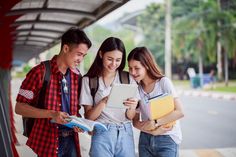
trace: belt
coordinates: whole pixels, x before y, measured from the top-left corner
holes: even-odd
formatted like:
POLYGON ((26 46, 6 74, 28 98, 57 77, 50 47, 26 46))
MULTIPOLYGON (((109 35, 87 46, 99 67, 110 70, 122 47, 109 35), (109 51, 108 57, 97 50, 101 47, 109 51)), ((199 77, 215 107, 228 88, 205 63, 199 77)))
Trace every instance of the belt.
POLYGON ((72 130, 66 130, 60 131, 59 129, 58 135, 62 137, 65 137, 69 136, 74 135, 74 131, 72 130))

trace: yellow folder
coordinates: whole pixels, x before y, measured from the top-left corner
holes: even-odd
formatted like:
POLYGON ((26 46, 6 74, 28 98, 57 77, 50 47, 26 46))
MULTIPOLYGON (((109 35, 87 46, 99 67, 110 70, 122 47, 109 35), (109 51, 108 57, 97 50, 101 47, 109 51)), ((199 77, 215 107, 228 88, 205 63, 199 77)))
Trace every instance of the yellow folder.
MULTIPOLYGON (((150 119, 152 120, 156 120, 163 117, 164 116, 174 111, 174 100, 172 95, 166 94, 162 94, 164 95, 159 96, 149 99, 150 111, 150 119)), ((164 125, 164 127, 172 127, 175 123, 175 121, 164 125)))

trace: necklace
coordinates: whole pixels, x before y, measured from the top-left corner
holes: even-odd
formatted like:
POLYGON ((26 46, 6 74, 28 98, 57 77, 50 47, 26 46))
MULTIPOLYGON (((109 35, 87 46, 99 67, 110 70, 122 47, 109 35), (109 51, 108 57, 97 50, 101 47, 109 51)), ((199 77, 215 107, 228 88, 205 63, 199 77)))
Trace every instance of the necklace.
POLYGON ((142 87, 144 92, 148 94, 152 92, 154 90, 156 81, 154 81, 146 85, 142 82, 141 81, 141 85, 142 87))
POLYGON ((111 77, 112 79, 112 81, 110 81, 110 78, 107 82, 108 82, 107 85, 105 80, 103 75, 102 77, 102 80, 105 87, 106 88, 110 87, 110 85, 111 87, 115 79, 115 76, 117 75, 115 75, 111 77))
POLYGON ((64 74, 63 76, 62 82, 63 84, 63 89, 64 93, 68 94, 66 93, 68 93, 68 89, 67 80, 66 81, 64 74))

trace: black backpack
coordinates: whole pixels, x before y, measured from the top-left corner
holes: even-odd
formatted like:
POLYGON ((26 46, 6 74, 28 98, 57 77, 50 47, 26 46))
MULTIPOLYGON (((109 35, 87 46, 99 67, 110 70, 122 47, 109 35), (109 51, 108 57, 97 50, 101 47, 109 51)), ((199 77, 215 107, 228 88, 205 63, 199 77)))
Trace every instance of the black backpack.
MULTIPOLYGON (((41 63, 43 63, 45 67, 45 71, 43 79, 43 84, 41 89, 39 93, 37 98, 37 102, 33 104, 33 106, 39 108, 43 109, 44 108, 43 104, 44 104, 46 89, 48 84, 49 84, 50 80, 50 75, 51 71, 50 66, 50 61, 48 60, 43 62, 41 63)), ((32 130, 34 124, 35 118, 22 117, 23 121, 23 135, 27 137, 29 137, 30 134, 32 130)))
MULTIPOLYGON (((98 76, 97 77, 89 78, 89 86, 91 95, 93 99, 93 103, 95 102, 94 99, 95 99, 95 95, 98 89, 99 85, 99 81, 98 76)), ((129 73, 125 71, 119 71, 119 78, 121 83, 124 84, 129 84, 130 82, 129 73)))

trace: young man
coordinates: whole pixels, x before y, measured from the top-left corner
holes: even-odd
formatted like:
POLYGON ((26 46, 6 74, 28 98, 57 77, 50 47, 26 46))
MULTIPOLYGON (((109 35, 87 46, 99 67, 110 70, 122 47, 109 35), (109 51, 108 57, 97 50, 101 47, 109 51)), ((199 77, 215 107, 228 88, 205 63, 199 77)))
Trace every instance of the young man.
POLYGON ((59 55, 54 56, 50 61, 50 80, 47 86, 45 96, 44 104, 39 106, 43 106, 43 110, 32 106, 38 99, 39 93, 42 87, 45 73, 45 67, 43 63, 36 66, 27 74, 25 79, 22 83, 17 97, 15 111, 16 113, 26 117, 36 118, 33 127, 26 144, 39 156, 56 157, 56 156, 60 157, 64 156, 69 157, 81 157, 78 136, 79 128, 70 129, 61 125, 66 123, 66 118, 70 115, 75 115, 79 116, 79 110, 78 89, 80 85, 79 82, 79 71, 75 68, 82 61, 88 50, 91 46, 91 42, 83 31, 76 28, 72 28, 63 34, 61 41, 61 49, 59 55), (52 124, 51 120, 57 122, 52 124))

